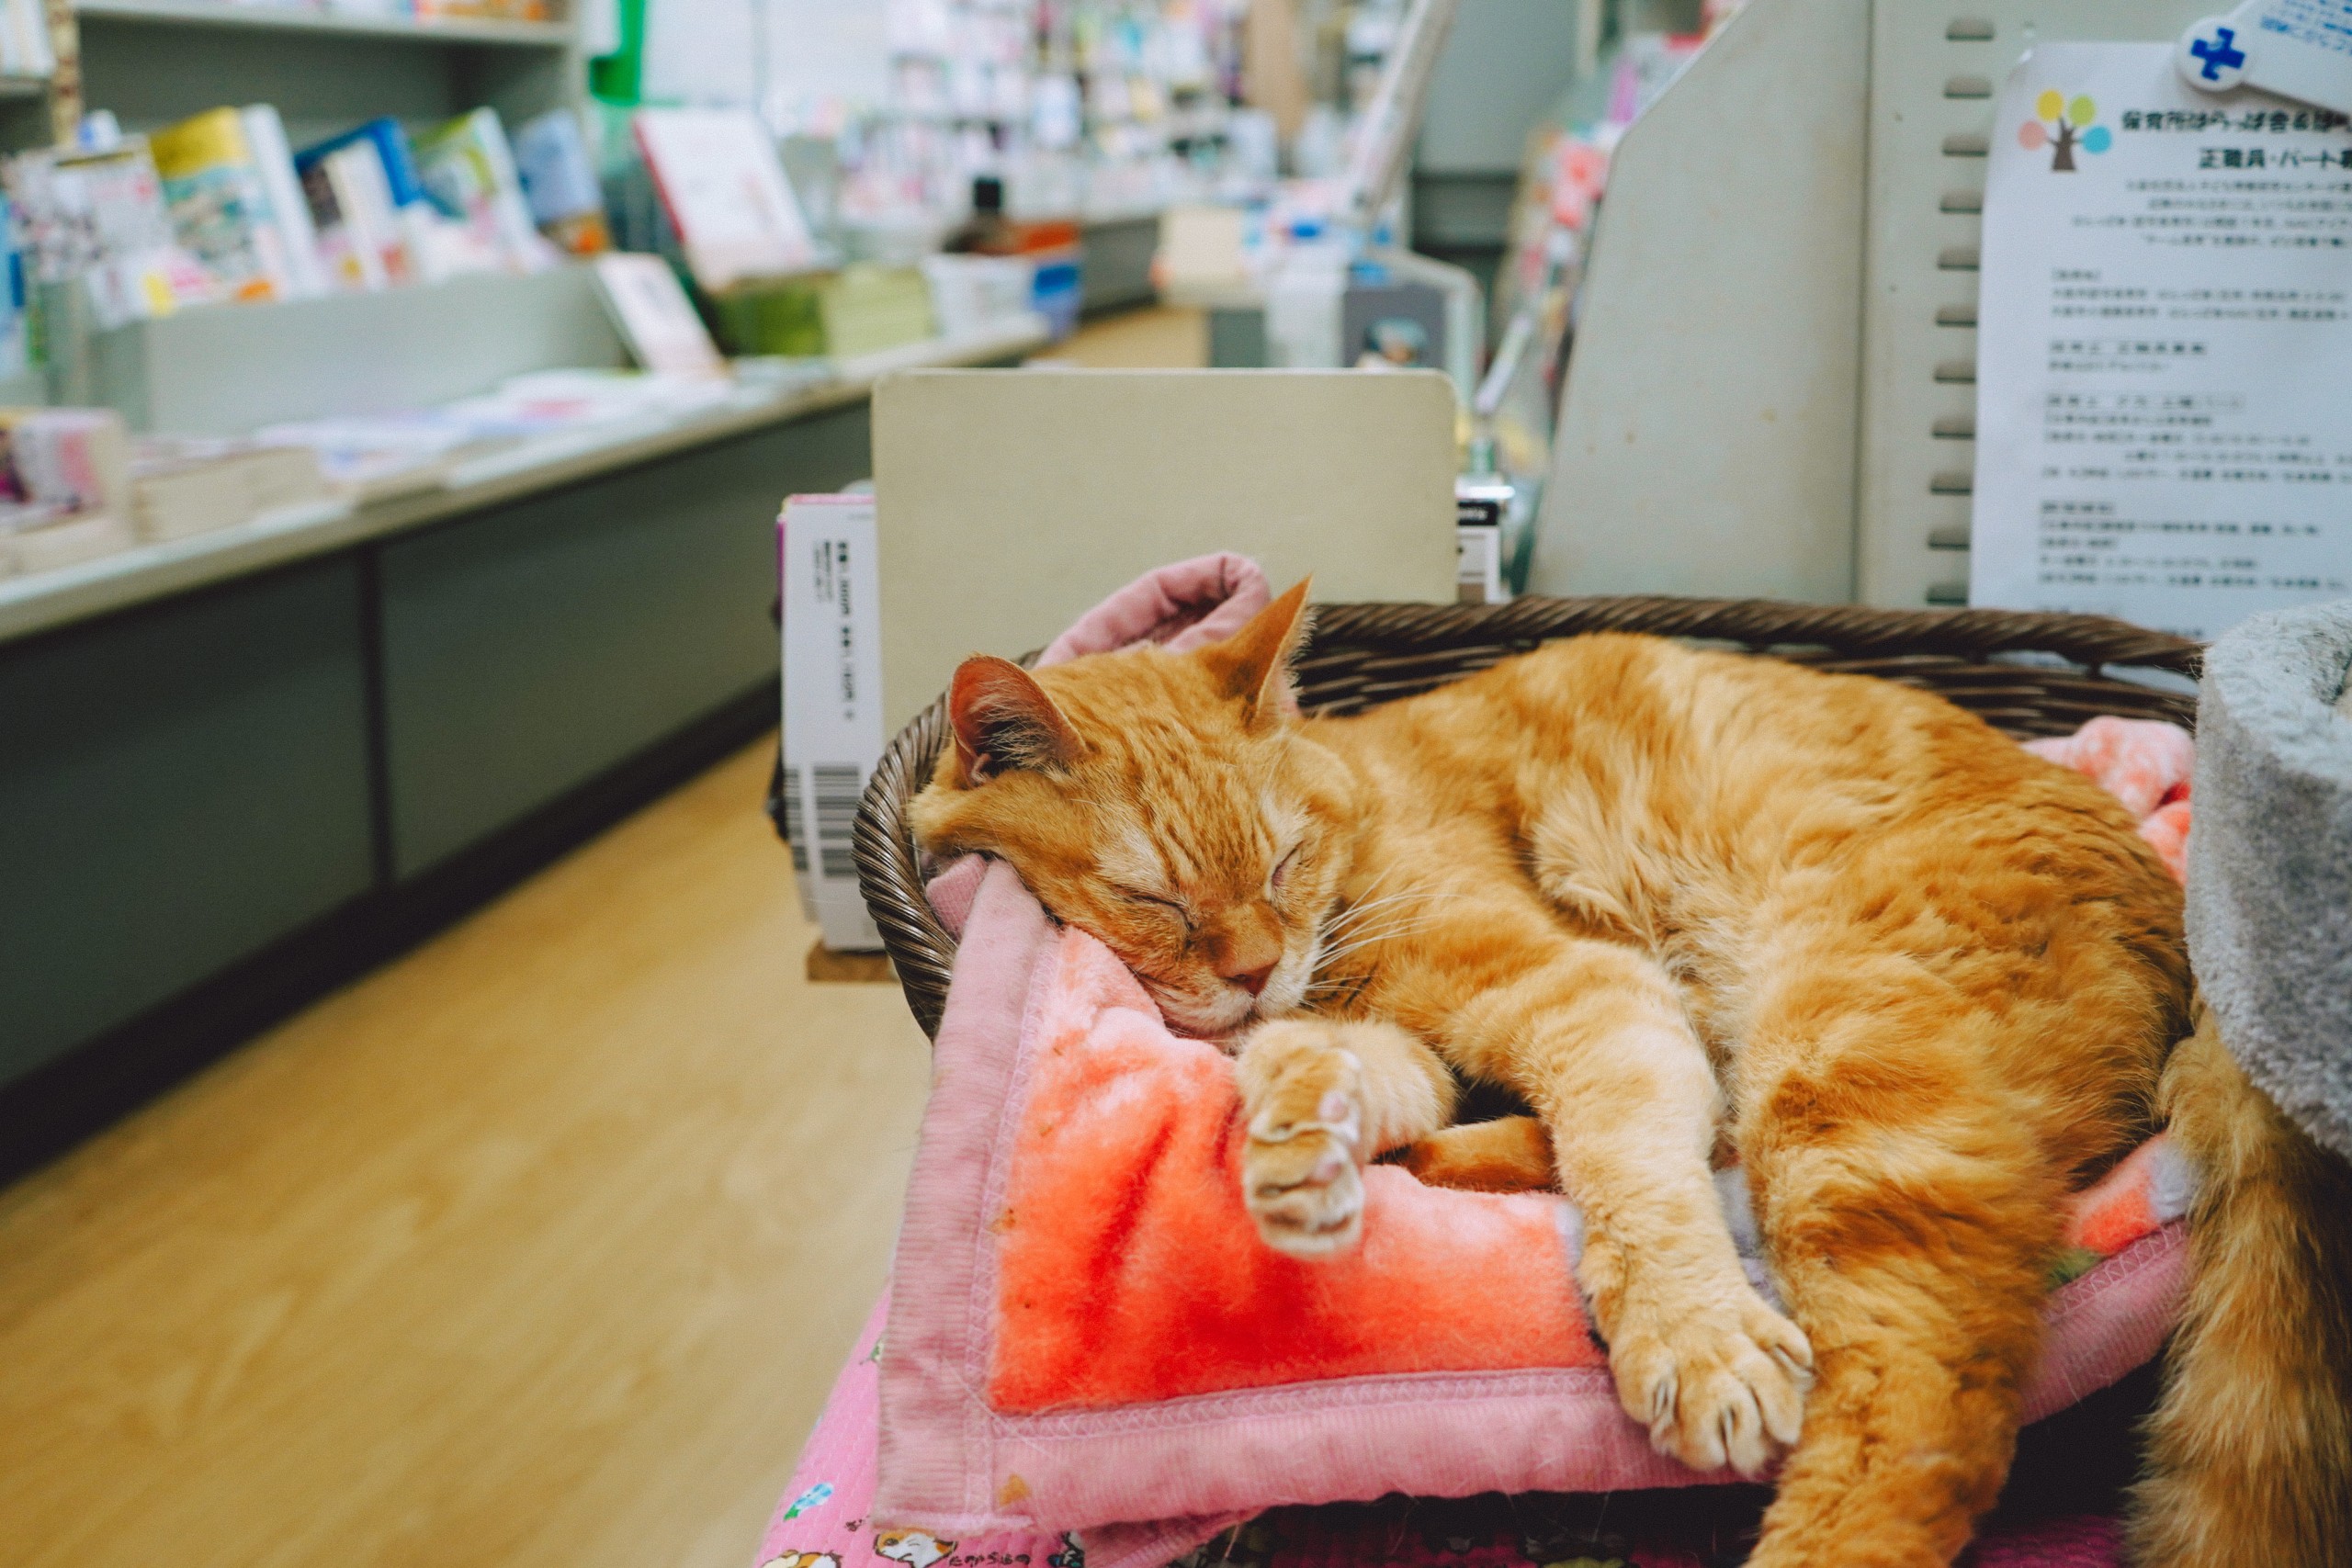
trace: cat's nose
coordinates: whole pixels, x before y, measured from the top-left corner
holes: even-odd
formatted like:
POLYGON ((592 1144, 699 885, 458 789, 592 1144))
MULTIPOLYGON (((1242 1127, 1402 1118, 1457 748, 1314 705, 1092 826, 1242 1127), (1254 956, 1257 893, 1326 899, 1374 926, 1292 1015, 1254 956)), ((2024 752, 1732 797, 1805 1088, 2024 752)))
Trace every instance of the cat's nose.
POLYGON ((1229 983, 1246 991, 1254 998, 1261 994, 1270 979, 1275 966, 1272 962, 1261 966, 1245 970, 1222 973, 1221 976, 1229 983))

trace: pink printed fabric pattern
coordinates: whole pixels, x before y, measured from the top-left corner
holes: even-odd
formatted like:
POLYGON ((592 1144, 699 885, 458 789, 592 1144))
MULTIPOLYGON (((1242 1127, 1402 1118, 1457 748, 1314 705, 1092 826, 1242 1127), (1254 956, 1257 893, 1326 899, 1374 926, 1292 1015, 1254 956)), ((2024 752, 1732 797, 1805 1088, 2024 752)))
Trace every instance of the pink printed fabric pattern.
MULTIPOLYGON (((867 1568, 884 1557, 914 1568, 992 1564, 1077 1568, 1079 1530, 1095 1568, 1154 1568, 1273 1507, 1405 1492, 1429 1496, 1684 1486, 1710 1483, 1653 1454, 1595 1366, 1358 1375, 1111 1406, 1007 1413, 989 1405, 1001 1250, 991 1234, 1049 1018, 1069 1035, 1071 976, 1101 975, 1100 964, 1069 962, 1070 943, 1091 941, 1055 926, 1008 869, 971 859, 950 868, 933 886, 933 901, 962 939, 896 1274, 925 1283, 889 1301, 888 1350, 869 1360, 885 1309, 877 1308, 767 1534, 761 1562, 790 1568, 867 1568)), ((2194 1179, 2159 1141, 2127 1163, 2080 1204, 2049 1316, 2049 1346, 2028 1401, 2036 1419, 2109 1384, 2153 1354, 2176 1315, 2186 1260, 2177 1223, 2194 1179)), ((1240 557, 1208 557, 1131 584, 1055 643, 1048 661, 1148 639, 1180 649, 1227 635, 1269 597, 1262 574, 1240 557)), ((2160 853, 2165 842, 2145 825, 2171 808, 2184 835, 2187 735, 2170 727, 2103 720, 2035 750, 2098 779, 2132 805, 2160 853)), ((2065 1541, 1984 1541, 1980 1563, 2109 1562, 2114 1556, 2104 1521, 2084 1521, 2065 1541)), ((1304 1535, 1289 1550, 1238 1568, 1340 1561, 1304 1535)), ((1624 1560, 1655 1568, 1691 1558, 1635 1552, 1624 1560)), ((1138 1022, 1125 1008, 1117 1027, 1131 1044, 1138 1022)))
POLYGON ((791 1483, 767 1525, 757 1561, 764 1568, 1076 1568, 1082 1560, 1072 1539, 1023 1530, 959 1541, 878 1524, 872 1517, 877 1465, 879 1357, 890 1297, 887 1291, 870 1315, 799 1458, 791 1483))

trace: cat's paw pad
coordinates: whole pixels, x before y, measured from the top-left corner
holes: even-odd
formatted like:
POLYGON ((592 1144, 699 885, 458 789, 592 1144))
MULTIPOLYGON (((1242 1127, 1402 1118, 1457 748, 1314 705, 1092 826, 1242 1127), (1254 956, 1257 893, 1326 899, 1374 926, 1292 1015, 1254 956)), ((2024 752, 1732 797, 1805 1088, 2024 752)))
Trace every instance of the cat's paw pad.
POLYGON ((1243 1157, 1244 1201, 1262 1240, 1275 1249, 1301 1258, 1323 1258, 1348 1250, 1362 1238, 1363 1198, 1359 1153, 1362 1142, 1362 1118, 1353 1094, 1343 1089, 1327 1089, 1307 1117, 1286 1116, 1279 1108, 1265 1109, 1251 1120, 1243 1157))
POLYGON ((1743 1287, 1715 1301, 1629 1313, 1610 1343, 1610 1358, 1622 1404, 1629 1414, 1647 1426, 1654 1449, 1703 1472, 1729 1466, 1751 1480, 1759 1476, 1799 1438, 1805 1393, 1812 1383, 1813 1354, 1805 1335, 1743 1287))

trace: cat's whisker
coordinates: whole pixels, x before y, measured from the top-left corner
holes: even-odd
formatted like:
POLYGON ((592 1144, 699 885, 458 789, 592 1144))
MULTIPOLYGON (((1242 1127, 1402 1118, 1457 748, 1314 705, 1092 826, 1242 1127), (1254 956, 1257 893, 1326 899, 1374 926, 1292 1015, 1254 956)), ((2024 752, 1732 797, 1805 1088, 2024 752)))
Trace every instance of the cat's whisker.
POLYGON ((1366 942, 1377 942, 1409 926, 1419 926, 1430 920, 1429 915, 1403 915, 1373 926, 1363 926, 1336 933, 1340 941, 1324 938, 1329 943, 1329 952, 1338 952, 1345 947, 1359 947, 1366 942))
POLYGON ((1434 922, 1438 917, 1431 911, 1402 911, 1384 920, 1339 933, 1339 940, 1331 943, 1334 948, 1383 939, 1396 931, 1434 922))
POLYGON ((1354 918, 1379 908, 1405 902, 1435 902, 1451 900, 1464 896, 1456 891, 1426 889, 1402 889, 1376 897, 1360 898, 1344 907, 1340 919, 1354 918))
POLYGON ((1390 942, 1416 934, 1436 923, 1433 917, 1407 922, 1363 934, 1332 947, 1319 955, 1315 966, 1319 970, 1342 958, 1371 947, 1390 942))
POLYGON ((1352 935, 1356 927, 1379 910, 1403 904, 1418 905, 1456 898, 1463 895, 1448 892, 1405 891, 1351 905, 1325 927, 1321 934, 1325 940, 1352 935))
POLYGON ((1340 934, 1361 925, 1379 912, 1406 901, 1401 895, 1351 908, 1330 923, 1327 930, 1327 934, 1340 934))
POLYGON ((1398 863, 1393 863, 1384 868, 1368 882, 1355 899, 1351 901, 1351 906, 1360 905, 1367 901, 1394 875, 1401 869, 1398 863))
POLYGON ((1408 919, 1375 929, 1351 934, 1344 941, 1330 944, 1321 955, 1324 961, 1378 943, 1389 941, 1399 935, 1426 927, 1432 922, 1425 918, 1420 919, 1408 919))

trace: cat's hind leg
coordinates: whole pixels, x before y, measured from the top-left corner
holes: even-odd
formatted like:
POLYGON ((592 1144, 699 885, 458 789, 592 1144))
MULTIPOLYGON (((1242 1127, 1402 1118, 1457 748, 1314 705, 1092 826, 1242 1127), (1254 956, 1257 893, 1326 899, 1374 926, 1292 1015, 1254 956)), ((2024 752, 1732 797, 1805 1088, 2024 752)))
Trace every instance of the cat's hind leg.
POLYGON ((1509 1192, 1555 1190, 1557 1185, 1555 1156, 1548 1131, 1539 1118, 1524 1115, 1508 1116, 1443 1127, 1417 1141, 1405 1150, 1400 1163, 1425 1185, 1470 1190, 1509 1192))
POLYGON ((1928 983, 1907 998, 1859 979, 1814 974, 1767 1003, 1742 1056, 1738 1139, 1779 1288, 1816 1357, 1802 1438, 1786 1462, 1750 1568, 1943 1568, 1968 1541, 1975 1518, 1996 1500, 2014 1451, 2023 1383, 2038 1350, 2046 1267, 2057 1243, 2061 1185, 2029 1125, 1965 1047, 1983 1017, 1956 1017, 1950 994, 1928 983), (1842 991, 1847 1003, 1825 1012, 1819 999, 1842 991))
POLYGON ((1236 1069, 1248 1137, 1243 1155, 1243 1197, 1262 1240, 1278 1250, 1301 1258, 1330 1257, 1352 1247, 1361 1237, 1363 1196, 1359 1167, 1372 1156, 1420 1141, 1445 1124, 1453 1111, 1458 1089, 1453 1075, 1426 1044, 1395 1024, 1298 1019, 1269 1021, 1253 1032, 1241 1048, 1236 1069))

